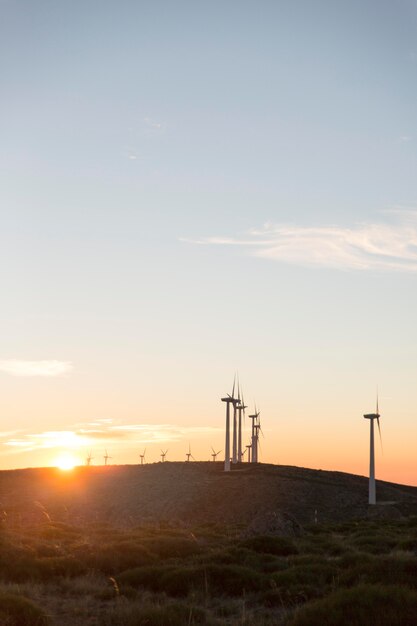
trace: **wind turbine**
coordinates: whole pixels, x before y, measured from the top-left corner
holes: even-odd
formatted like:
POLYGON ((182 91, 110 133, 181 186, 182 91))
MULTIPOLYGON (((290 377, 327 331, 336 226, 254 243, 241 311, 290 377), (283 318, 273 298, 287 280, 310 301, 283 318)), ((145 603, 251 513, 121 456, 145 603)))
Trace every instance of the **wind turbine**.
MULTIPOLYGON (((237 414, 238 408, 241 402, 240 399, 240 390, 238 393, 238 398, 233 398, 233 431, 232 436, 233 434, 232 441, 232 463, 235 464, 238 462, 238 435, 237 414)), ((232 397, 234 394, 234 386, 233 388, 232 397)))
POLYGON ((165 457, 168 451, 168 449, 164 452, 161 448, 161 461, 162 463, 165 462, 165 457))
POLYGON ((227 394, 227 397, 221 398, 221 401, 226 403, 226 422, 225 445, 225 458, 224 471, 230 471, 230 404, 235 401, 234 396, 235 382, 234 380, 232 394, 233 395, 227 394))
POLYGON ((247 462, 250 463, 251 463, 251 453, 252 445, 250 444, 248 445, 246 445, 246 449, 245 452, 247 449, 248 455, 247 462))
POLYGON ((240 384, 238 387, 238 404, 237 408, 238 412, 238 430, 237 453, 237 460, 239 463, 242 462, 243 455, 242 446, 242 411, 244 416, 245 414, 244 412, 247 407, 244 403, 243 392, 242 395, 242 400, 240 397, 240 384))
POLYGON ((377 420, 377 423, 382 446, 381 432, 379 420, 380 417, 378 403, 378 395, 377 393, 376 408, 376 412, 369 414, 364 414, 364 418, 370 420, 370 458, 369 481, 369 498, 368 500, 369 504, 374 505, 376 504, 376 497, 375 474, 375 457, 374 434, 374 420, 377 420))
POLYGON ((217 461, 216 460, 217 455, 221 452, 221 450, 217 452, 216 453, 214 449, 212 448, 214 447, 211 447, 212 451, 212 454, 211 454, 213 462, 217 461))
POLYGON ((189 446, 189 450, 187 454, 186 452, 186 458, 187 456, 186 462, 190 462, 190 458, 192 458, 195 462, 195 459, 191 453, 190 443, 189 446))
POLYGON ((146 452, 146 447, 141 455, 140 453, 140 464, 143 465, 144 463, 145 456, 146 452))
POLYGON ((256 420, 259 418, 260 412, 256 410, 256 404, 255 407, 255 413, 249 416, 250 419, 252 419, 251 445, 251 463, 258 463, 258 454, 257 445, 258 439, 257 424, 256 420))
POLYGON ((111 459, 112 457, 108 455, 107 450, 105 450, 104 461, 105 466, 107 466, 108 459, 111 459))
POLYGON ((87 456, 86 461, 86 465, 89 466, 91 465, 91 462, 93 458, 92 456, 92 452, 91 449, 87 456))

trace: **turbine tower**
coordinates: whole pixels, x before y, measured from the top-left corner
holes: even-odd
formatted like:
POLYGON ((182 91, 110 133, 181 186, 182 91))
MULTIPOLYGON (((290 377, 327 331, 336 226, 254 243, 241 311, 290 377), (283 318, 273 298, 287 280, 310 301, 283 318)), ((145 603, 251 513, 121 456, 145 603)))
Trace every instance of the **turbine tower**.
POLYGON ((144 463, 145 456, 146 452, 146 447, 141 455, 140 453, 140 464, 143 465, 144 463))
POLYGON ((376 408, 376 412, 369 414, 364 414, 364 418, 370 420, 370 458, 369 481, 369 504, 374 505, 376 504, 376 497, 375 474, 375 456, 374 433, 374 420, 377 420, 377 423, 380 437, 381 439, 381 433, 379 419, 380 417, 378 405, 378 397, 377 395, 376 408))
POLYGON ((225 444, 225 458, 224 471, 230 471, 230 404, 234 402, 235 400, 233 396, 234 395, 235 381, 233 385, 232 395, 228 394, 227 393, 227 397, 221 398, 221 401, 226 403, 226 421, 225 444))
POLYGON ((256 405, 255 407, 255 413, 249 416, 250 419, 252 419, 251 445, 251 463, 258 463, 257 444, 258 438, 257 420, 261 412, 256 411, 256 405))
POLYGON ((109 456, 107 452, 107 450, 105 450, 104 461, 105 466, 107 466, 108 462, 108 458, 109 459, 113 458, 109 456))
POLYGON ((165 458, 168 451, 168 449, 164 452, 161 448, 161 462, 163 463, 165 462, 165 458))
MULTIPOLYGON (((237 414, 238 408, 240 404, 240 397, 236 398, 233 398, 233 427, 232 450, 232 463, 235 464, 238 462, 238 441, 237 414)), ((232 391, 232 396, 234 395, 232 391)), ((234 387, 233 390, 234 392, 234 387)))
POLYGON ((239 387, 238 400, 239 398, 238 413, 238 463, 242 462, 244 453, 245 451, 242 450, 242 411, 244 417, 245 413, 245 409, 248 407, 244 403, 243 393, 241 402, 240 399, 240 389, 239 387))
POLYGON ((212 448, 214 447, 211 447, 212 451, 212 454, 211 454, 213 462, 217 461, 216 460, 217 455, 221 452, 221 450, 217 452, 216 453, 214 449, 212 448))

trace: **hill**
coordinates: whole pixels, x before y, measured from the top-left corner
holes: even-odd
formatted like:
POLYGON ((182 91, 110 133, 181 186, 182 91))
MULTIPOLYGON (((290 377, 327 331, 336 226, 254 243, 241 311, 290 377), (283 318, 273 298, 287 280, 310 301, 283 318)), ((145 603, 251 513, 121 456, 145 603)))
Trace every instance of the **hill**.
POLYGON ((283 534, 291 534, 298 526, 313 523, 316 513, 319 524, 372 516, 396 518, 417 513, 417 488, 377 480, 377 497, 380 504, 373 508, 367 505, 368 478, 346 473, 262 464, 252 466, 244 464, 225 474, 221 463, 195 463, 166 462, 146 465, 104 466, 80 467, 66 473, 55 468, 37 468, 0 471, 0 510, 7 525, 14 526, 45 519, 76 524, 82 524, 94 521, 107 522, 120 527, 132 527, 138 524, 167 522, 176 525, 192 525, 204 523, 243 524, 262 532, 268 531, 265 525, 277 523, 283 534))

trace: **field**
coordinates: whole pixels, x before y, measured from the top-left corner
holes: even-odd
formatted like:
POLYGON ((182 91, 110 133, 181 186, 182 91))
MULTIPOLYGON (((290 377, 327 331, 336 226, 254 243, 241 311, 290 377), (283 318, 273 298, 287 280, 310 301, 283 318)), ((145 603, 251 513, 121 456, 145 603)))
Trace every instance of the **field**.
MULTIPOLYGON (((89 625, 115 626, 205 624, 219 626, 245 624, 303 626, 312 625, 415 625, 417 612, 417 516, 411 512, 414 489, 385 485, 389 493, 404 494, 404 500, 376 507, 360 517, 346 516, 345 520, 299 521, 288 510, 267 510, 266 502, 262 516, 232 521, 203 519, 196 513, 195 519, 184 521, 180 502, 169 520, 150 516, 150 502, 145 503, 146 515, 130 516, 121 523, 122 511, 116 511, 114 520, 99 519, 103 493, 98 491, 97 502, 89 501, 94 492, 87 485, 104 475, 104 468, 82 468, 78 475, 62 476, 54 470, 29 470, 0 473, 3 514, 0 535, 0 624, 21 626, 42 625, 60 626, 89 625), (75 494, 84 502, 85 510, 83 514, 75 494)), ((213 471, 214 481, 222 476, 219 468, 195 468, 191 481, 213 471)), ((260 466, 253 475, 270 481, 271 468, 260 466)), ((159 480, 162 472, 176 472, 176 467, 162 468, 146 470, 159 480)), ((124 473, 118 468, 106 468, 110 482, 124 473)), ((126 489, 133 471, 127 469, 120 483, 126 489)), ((299 470, 298 481, 306 481, 310 470, 299 470)), ((330 510, 330 503, 323 500, 321 510, 330 510)), ((360 477, 345 476, 348 485, 360 477)), ((208 501, 205 509, 211 510, 212 503, 208 501)), ((274 493, 270 493, 269 501, 274 502, 274 493)))

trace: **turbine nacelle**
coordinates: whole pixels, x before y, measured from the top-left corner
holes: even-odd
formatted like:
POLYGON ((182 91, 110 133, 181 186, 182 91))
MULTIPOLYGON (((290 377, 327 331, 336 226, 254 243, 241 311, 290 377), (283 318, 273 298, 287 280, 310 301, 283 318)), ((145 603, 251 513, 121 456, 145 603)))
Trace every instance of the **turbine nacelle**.
POLYGON ((370 414, 365 414, 362 416, 366 419, 377 419, 377 421, 380 417, 380 414, 376 413, 372 413, 370 414))

